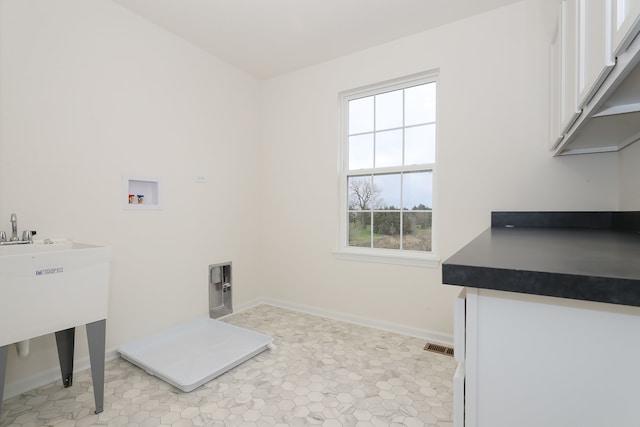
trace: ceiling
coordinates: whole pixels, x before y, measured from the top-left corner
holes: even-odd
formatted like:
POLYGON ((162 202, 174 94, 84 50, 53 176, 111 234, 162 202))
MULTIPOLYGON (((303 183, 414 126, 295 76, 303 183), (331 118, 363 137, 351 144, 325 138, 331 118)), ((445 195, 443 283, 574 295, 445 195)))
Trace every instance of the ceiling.
POLYGON ((259 78, 266 78, 325 61, 436 27, 521 0, 112 0, 117 3, 229 63, 234 65, 259 78))

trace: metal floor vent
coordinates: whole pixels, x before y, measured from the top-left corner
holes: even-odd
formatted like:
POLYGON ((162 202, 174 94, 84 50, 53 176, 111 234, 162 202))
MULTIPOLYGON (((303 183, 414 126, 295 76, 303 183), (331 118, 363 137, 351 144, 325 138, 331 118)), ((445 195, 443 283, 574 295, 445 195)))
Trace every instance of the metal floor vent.
POLYGON ((424 348, 424 350, 449 356, 453 356, 454 354, 454 349, 446 346, 429 343, 428 342, 424 348))

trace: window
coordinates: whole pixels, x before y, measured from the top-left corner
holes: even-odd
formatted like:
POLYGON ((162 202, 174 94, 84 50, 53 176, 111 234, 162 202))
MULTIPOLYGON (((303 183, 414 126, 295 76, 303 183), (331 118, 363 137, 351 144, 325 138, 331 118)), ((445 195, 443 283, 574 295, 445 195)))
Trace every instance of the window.
POLYGON ((434 74, 409 78, 376 87, 341 94, 342 121, 342 156, 341 195, 342 193, 340 252, 368 256, 375 255, 379 261, 383 258, 428 259, 433 254, 433 185, 436 162, 436 83, 434 74))

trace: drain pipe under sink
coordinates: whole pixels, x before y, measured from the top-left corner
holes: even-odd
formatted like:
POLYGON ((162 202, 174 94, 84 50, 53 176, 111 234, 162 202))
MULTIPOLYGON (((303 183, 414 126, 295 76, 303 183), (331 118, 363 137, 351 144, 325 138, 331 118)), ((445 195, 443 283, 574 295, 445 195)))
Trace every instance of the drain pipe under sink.
POLYGON ((28 357, 30 350, 30 340, 25 340, 23 341, 17 342, 15 343, 18 356, 22 359, 24 359, 28 357))

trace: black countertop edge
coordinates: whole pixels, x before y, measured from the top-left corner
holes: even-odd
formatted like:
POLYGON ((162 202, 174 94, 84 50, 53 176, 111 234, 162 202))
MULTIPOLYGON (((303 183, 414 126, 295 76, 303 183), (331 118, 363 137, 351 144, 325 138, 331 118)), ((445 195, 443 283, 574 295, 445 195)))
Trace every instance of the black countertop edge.
POLYGON ((504 212, 491 212, 491 227, 442 263, 442 283, 446 284, 511 292, 640 307, 640 211, 616 212, 504 212))
POLYGON ((493 290, 597 302, 634 306, 640 306, 640 294, 638 290, 638 282, 634 280, 617 278, 577 275, 521 270, 516 270, 449 264, 443 263, 442 268, 443 277, 446 277, 446 284, 493 290))
POLYGON ((491 227, 529 227, 562 228, 608 229, 621 231, 640 232, 640 211, 626 211, 618 212, 596 211, 574 211, 570 212, 544 211, 502 211, 491 213, 491 227))

